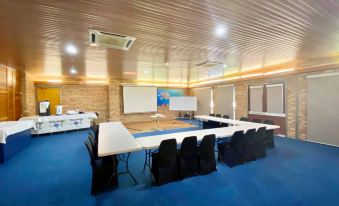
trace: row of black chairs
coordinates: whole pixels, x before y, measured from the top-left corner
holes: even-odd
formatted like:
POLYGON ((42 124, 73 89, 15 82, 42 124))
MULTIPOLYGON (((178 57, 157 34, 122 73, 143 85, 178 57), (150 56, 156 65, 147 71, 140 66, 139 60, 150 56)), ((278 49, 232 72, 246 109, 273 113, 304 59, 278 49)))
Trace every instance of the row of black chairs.
MULTIPOLYGON (((230 126, 226 123, 222 123, 213 121, 206 121, 208 122, 203 122, 203 129, 219 128, 220 127, 226 127, 230 126)), ((229 115, 214 114, 212 113, 209 115, 212 116, 222 118, 228 119, 230 118, 229 115)))
MULTIPOLYGON (((265 140, 265 146, 269 148, 273 148, 275 146, 274 143, 274 131, 272 130, 267 130, 266 132, 267 134, 265 140)), ((251 120, 249 120, 249 119, 245 117, 242 117, 241 116, 240 121, 248 121, 256 123, 261 123, 265 124, 274 125, 274 121, 270 120, 264 120, 263 122, 259 119, 255 118, 251 120)))
POLYGON ((229 141, 225 140, 220 140, 218 143, 218 158, 224 162, 231 167, 251 161, 266 157, 266 148, 270 148, 270 145, 267 145, 267 139, 270 134, 265 127, 262 127, 257 130, 255 129, 251 129, 246 132, 240 131, 235 132, 229 141))
POLYGON ((105 157, 98 157, 98 134, 99 126, 94 123, 92 123, 88 137, 85 142, 85 145, 88 151, 90 158, 90 162, 92 170, 92 174, 91 193, 93 195, 97 194, 97 193, 113 189, 118 187, 118 172, 117 170, 119 161, 116 155, 105 157))
POLYGON ((216 139, 214 134, 204 136, 200 144, 198 145, 196 136, 186 137, 183 141, 179 150, 177 150, 177 144, 176 139, 170 139, 162 141, 158 151, 152 154, 152 166, 151 171, 155 180, 156 185, 160 185, 174 181, 175 181, 200 174, 203 175, 208 174, 216 170, 216 161, 214 152, 215 144, 216 139))

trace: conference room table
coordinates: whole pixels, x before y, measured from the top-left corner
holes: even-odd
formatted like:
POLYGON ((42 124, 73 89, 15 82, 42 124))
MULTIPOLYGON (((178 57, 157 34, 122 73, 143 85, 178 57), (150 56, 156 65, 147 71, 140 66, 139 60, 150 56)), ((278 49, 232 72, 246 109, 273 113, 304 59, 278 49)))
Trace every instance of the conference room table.
POLYGON ((128 162, 131 152, 143 150, 142 146, 126 128, 121 122, 106 122, 104 123, 100 123, 99 129, 98 140, 98 157, 105 157, 109 156, 118 155, 120 161, 124 161, 126 171, 120 172, 116 175, 129 174, 133 180, 136 185, 137 183, 135 178, 129 170, 128 162))
POLYGON ((230 119, 215 117, 211 117, 207 115, 201 116, 194 116, 198 119, 204 121, 213 121, 230 124, 232 126, 225 127, 206 129, 190 131, 174 133, 149 136, 138 138, 137 140, 145 151, 144 171, 146 166, 150 167, 150 160, 152 152, 152 149, 159 149, 160 144, 163 140, 172 139, 176 139, 177 144, 181 144, 184 138, 191 136, 196 136, 198 141, 201 141, 205 135, 215 134, 217 138, 221 138, 231 136, 237 131, 241 131, 241 130, 245 132, 250 129, 257 129, 264 126, 268 130, 272 130, 280 128, 280 126, 276 125, 263 124, 230 119))

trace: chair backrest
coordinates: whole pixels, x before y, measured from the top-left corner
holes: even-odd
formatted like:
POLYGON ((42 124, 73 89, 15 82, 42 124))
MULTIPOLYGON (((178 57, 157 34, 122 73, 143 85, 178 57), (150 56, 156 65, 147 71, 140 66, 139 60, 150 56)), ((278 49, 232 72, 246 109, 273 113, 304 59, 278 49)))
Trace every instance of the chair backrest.
POLYGON ((214 116, 216 115, 212 113, 208 116, 214 116))
POLYGON ((245 136, 247 138, 254 138, 256 131, 256 129, 250 129, 246 131, 245 136))
POLYGON ((197 137, 195 136, 192 136, 184 138, 183 142, 182 142, 180 150, 180 154, 185 156, 186 155, 193 155, 197 154, 197 137))
POLYGON ((92 145, 97 145, 97 143, 95 139, 94 133, 93 132, 89 132, 88 139, 91 141, 92 145))
POLYGON ((177 152, 177 144, 176 139, 170 139, 166 140, 163 140, 160 144, 158 154, 159 158, 163 160, 173 160, 171 159, 176 158, 177 152))
POLYGON ((88 151, 90 157, 90 161, 93 166, 95 163, 95 157, 93 151, 93 149, 91 143, 89 139, 88 138, 85 142, 85 145, 88 151))
POLYGON ((244 140, 244 131, 237 131, 232 135, 231 140, 231 145, 232 147, 238 145, 238 144, 242 144, 244 140))
POLYGON ((248 118, 244 117, 242 117, 241 116, 240 121, 248 121, 248 118))
POLYGON ((215 140, 216 139, 215 134, 211 134, 209 135, 205 135, 202 140, 200 144, 199 150, 200 156, 208 157, 213 156, 214 156, 215 140))
POLYGON ((95 156, 96 157, 97 157, 98 149, 98 145, 95 139, 95 138, 91 132, 90 131, 88 138, 91 144, 93 153, 95 156))
POLYGON ((217 117, 221 117, 221 114, 216 114, 215 116, 217 117))
POLYGON ((265 120, 263 123, 265 124, 274 125, 274 121, 270 120, 265 120))
POLYGON ((255 123, 259 123, 263 122, 259 119, 255 119, 257 118, 250 120, 255 123))
POLYGON ((229 115, 223 115, 223 118, 228 119, 230 118, 229 115))
POLYGON ((256 133, 256 137, 262 141, 264 141, 266 134, 266 128, 265 127, 260 127, 257 131, 256 133))

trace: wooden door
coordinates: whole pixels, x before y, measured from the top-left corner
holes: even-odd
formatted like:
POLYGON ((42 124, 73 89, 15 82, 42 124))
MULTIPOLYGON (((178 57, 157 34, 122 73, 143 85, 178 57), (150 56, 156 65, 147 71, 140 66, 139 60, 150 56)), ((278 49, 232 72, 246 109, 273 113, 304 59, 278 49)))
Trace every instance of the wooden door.
POLYGON ((5 66, 0 65, 0 121, 8 120, 7 113, 8 102, 7 93, 7 70, 5 66))
POLYGON ((51 115, 55 115, 56 113, 56 106, 60 104, 60 88, 46 88, 40 87, 42 88, 37 88, 37 102, 42 101, 48 100, 50 103, 50 111, 51 115))

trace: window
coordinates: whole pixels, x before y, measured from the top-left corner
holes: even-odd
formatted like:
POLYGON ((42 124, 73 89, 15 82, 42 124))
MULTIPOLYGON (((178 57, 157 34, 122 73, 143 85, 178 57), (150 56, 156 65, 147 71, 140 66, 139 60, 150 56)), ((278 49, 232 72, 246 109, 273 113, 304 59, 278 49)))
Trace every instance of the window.
POLYGON ((250 94, 249 96, 250 98, 250 113, 259 113, 263 112, 263 92, 264 86, 262 85, 260 86, 250 86, 249 90, 250 94))

